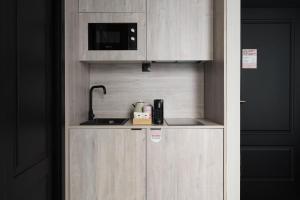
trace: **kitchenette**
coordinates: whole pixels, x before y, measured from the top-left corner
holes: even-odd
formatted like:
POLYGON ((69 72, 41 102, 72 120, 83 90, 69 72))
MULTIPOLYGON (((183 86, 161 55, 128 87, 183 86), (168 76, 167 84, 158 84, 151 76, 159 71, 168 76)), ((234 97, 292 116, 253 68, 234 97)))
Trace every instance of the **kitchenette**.
POLYGON ((235 81, 239 74, 239 57, 229 56, 239 51, 239 45, 229 43, 239 38, 238 34, 233 34, 239 29, 238 12, 227 13, 227 9, 237 5, 229 5, 225 0, 65 0, 65 183, 65 200, 193 200, 204 199, 211 200, 236 199, 240 195, 232 191, 232 187, 239 183, 239 125, 233 125, 239 118, 239 83, 235 81), (235 26, 227 26, 229 22, 235 26))

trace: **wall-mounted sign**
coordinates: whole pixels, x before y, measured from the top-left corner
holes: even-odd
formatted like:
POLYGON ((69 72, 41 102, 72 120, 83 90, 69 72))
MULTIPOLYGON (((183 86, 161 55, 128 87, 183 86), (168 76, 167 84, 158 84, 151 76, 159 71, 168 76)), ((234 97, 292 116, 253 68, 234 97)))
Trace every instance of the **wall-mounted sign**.
POLYGON ((257 49, 242 49, 242 68, 245 69, 257 69, 257 49))

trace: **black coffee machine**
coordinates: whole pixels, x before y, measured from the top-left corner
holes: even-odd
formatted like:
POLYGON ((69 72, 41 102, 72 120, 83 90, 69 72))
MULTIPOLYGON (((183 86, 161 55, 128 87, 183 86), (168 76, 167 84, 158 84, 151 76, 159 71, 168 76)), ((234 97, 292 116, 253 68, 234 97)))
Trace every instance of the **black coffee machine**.
POLYGON ((158 125, 162 125, 164 122, 164 104, 163 106, 164 102, 163 99, 156 99, 154 100, 153 117, 153 123, 158 125))

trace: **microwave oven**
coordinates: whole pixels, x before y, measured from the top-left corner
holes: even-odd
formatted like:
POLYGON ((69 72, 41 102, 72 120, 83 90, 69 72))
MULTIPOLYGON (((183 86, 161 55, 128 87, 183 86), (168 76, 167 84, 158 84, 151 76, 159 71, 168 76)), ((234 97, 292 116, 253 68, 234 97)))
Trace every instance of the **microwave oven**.
POLYGON ((137 50, 137 23, 88 23, 88 50, 137 50))

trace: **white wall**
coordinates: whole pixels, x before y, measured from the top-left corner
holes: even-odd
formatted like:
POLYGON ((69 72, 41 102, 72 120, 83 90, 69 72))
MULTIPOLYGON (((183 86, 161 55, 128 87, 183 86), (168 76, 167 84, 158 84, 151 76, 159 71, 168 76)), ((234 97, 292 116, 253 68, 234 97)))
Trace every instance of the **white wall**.
POLYGON ((225 0, 225 53, 226 57, 225 62, 225 101, 225 148, 226 152, 225 159, 226 159, 225 166, 225 171, 226 191, 225 196, 227 200, 240 200, 240 25, 241 21, 240 16, 240 0, 225 0))

